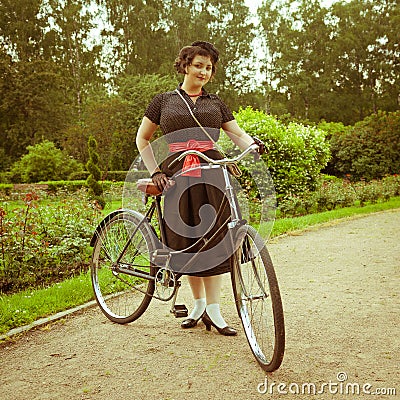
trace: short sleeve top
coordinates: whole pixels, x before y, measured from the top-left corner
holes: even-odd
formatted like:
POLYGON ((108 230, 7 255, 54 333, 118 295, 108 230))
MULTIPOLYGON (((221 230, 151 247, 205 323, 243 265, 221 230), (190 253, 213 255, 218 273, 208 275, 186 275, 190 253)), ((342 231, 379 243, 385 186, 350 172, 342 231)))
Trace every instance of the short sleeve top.
MULTIPOLYGON (((183 100, 176 91, 171 91, 156 95, 149 105, 144 115, 154 123, 160 126, 161 131, 169 137, 168 142, 175 141, 187 141, 188 137, 183 132, 190 132, 190 138, 198 140, 209 140, 199 127, 191 115, 187 106, 183 100)), ((219 133, 223 123, 228 122, 234 119, 232 112, 224 102, 216 94, 208 94, 203 88, 203 94, 194 102, 178 85, 178 89, 189 105, 194 115, 216 142, 219 137, 219 133)))

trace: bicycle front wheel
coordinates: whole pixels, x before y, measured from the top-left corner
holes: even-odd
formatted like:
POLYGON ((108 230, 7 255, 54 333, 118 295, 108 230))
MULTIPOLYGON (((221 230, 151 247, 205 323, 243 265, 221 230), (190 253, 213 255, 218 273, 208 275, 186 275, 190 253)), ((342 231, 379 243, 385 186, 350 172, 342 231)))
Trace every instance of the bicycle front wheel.
POLYGON ((141 316, 147 308, 152 298, 155 286, 154 277, 157 270, 150 261, 150 255, 156 248, 156 235, 147 221, 142 222, 144 217, 136 212, 122 210, 105 218, 96 231, 91 266, 91 273, 92 283, 97 303, 102 311, 111 321, 122 324, 132 322, 141 316))
POLYGON ((270 372, 279 368, 283 359, 285 343, 285 335, 283 309, 278 283, 270 256, 263 240, 252 226, 243 226, 238 229, 236 236, 236 246, 237 250, 234 255, 233 270, 231 276, 236 305, 247 339, 253 354, 263 370, 270 372))

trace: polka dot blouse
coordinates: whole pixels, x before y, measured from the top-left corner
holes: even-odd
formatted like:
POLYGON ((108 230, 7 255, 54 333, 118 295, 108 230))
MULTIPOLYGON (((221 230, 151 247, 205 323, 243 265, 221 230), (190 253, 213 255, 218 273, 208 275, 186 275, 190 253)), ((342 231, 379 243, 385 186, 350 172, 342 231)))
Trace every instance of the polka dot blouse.
MULTIPOLYGON (((203 140, 209 140, 204 133, 200 129, 190 113, 186 104, 176 91, 171 91, 156 95, 149 105, 145 113, 146 117, 159 126, 164 135, 167 135, 167 143, 186 141, 190 139, 203 140)), ((230 121, 234 119, 233 114, 224 102, 216 94, 208 94, 203 88, 203 93, 195 102, 189 97, 185 91, 178 87, 178 89, 190 106, 194 115, 216 142, 218 140, 220 131, 222 124, 230 121)))

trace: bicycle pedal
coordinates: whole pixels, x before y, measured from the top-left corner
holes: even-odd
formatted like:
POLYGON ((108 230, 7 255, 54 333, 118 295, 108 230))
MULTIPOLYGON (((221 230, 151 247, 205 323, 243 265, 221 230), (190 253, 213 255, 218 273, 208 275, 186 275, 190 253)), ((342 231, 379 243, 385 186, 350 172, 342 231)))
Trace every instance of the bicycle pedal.
POLYGON ((180 318, 187 317, 188 315, 188 310, 186 306, 182 304, 183 305, 173 305, 175 306, 171 309, 171 313, 173 313, 174 314, 176 318, 180 318))

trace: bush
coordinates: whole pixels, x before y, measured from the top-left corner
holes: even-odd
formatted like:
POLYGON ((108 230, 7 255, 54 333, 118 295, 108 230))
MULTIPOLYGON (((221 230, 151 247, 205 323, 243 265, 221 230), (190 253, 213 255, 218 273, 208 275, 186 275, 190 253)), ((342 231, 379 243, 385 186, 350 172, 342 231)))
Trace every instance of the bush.
MULTIPOLYGON (((46 181, 35 184, 0 184, 0 197, 5 198, 19 199, 26 195, 30 191, 40 192, 41 197, 44 197, 48 195, 61 195, 86 190, 86 181, 82 180, 78 180, 76 181, 46 181)), ((101 184, 105 193, 107 190, 108 192, 117 190, 118 192, 122 192, 122 189, 125 183, 124 181, 102 181, 101 184)), ((149 175, 147 171, 137 171, 135 172, 130 172, 129 178, 132 183, 141 178, 147 178, 149 175)))
POLYGON ((25 288, 45 286, 77 274, 88 269, 89 263, 88 242, 93 233, 93 228, 101 217, 98 211, 93 209, 86 200, 86 194, 76 194, 73 198, 51 203, 51 207, 45 202, 41 204, 35 191, 25 194, 23 207, 15 209, 8 208, 5 202, 0 209, 0 293, 14 292, 25 288))
MULTIPOLYGON (((349 127, 340 130, 332 134, 331 145, 332 156, 330 173, 340 176, 349 175, 352 181, 356 181, 363 179, 369 181, 375 179, 379 179, 387 175, 400 174, 400 111, 390 113, 382 112, 374 114, 355 124, 354 127, 349 127)), ((320 127, 327 129, 328 125, 320 127)))
POLYGON ((14 164, 10 172, 10 178, 12 183, 34 183, 49 180, 61 180, 68 179, 69 175, 74 172, 83 170, 83 165, 69 156, 61 150, 56 148, 54 143, 46 140, 34 146, 27 146, 28 154, 24 155, 21 159, 14 164))
POLYGON ((9 196, 10 196, 11 192, 12 192, 13 186, 12 184, 2 183, 0 183, 0 196, 4 197, 9 196))
POLYGON ((86 181, 89 175, 90 175, 88 171, 77 171, 79 172, 74 172, 69 175, 68 180, 73 181, 82 181, 82 180, 86 181))
POLYGON ((279 202, 286 197, 300 194, 315 189, 321 169, 325 167, 330 156, 328 144, 325 140, 325 133, 320 130, 297 123, 290 123, 287 127, 271 116, 261 111, 255 111, 249 107, 241 110, 234 115, 238 123, 246 132, 253 136, 257 136, 265 143, 267 152, 263 157, 266 162, 274 182, 276 192, 279 202))
POLYGON ((287 197, 280 203, 279 208, 280 215, 284 217, 289 217, 300 216, 316 212, 321 212, 334 209, 358 205, 363 206, 369 203, 376 203, 379 201, 388 201, 392 197, 400 195, 400 176, 395 175, 386 177, 381 180, 375 180, 368 182, 364 181, 352 183, 348 180, 344 180, 325 176, 321 181, 319 186, 315 191, 305 193, 300 196, 292 195, 287 197))
MULTIPOLYGON (((128 175, 129 171, 108 171, 105 173, 103 173, 103 179, 107 179, 109 181, 113 181, 124 182, 128 175)), ((148 172, 146 176, 147 178, 148 176, 148 172)))
POLYGON ((92 135, 88 141, 89 160, 86 165, 87 169, 90 174, 86 181, 87 187, 88 185, 90 195, 93 200, 96 201, 100 208, 103 209, 105 205, 105 200, 103 196, 103 188, 99 182, 98 182, 101 178, 101 172, 99 166, 98 167, 99 157, 97 151, 97 143, 94 137, 92 135))
POLYGON ((62 192, 69 193, 73 193, 85 188, 86 182, 81 180, 82 181, 54 181, 40 182, 43 184, 47 185, 47 193, 55 195, 56 194, 61 194, 62 192))

